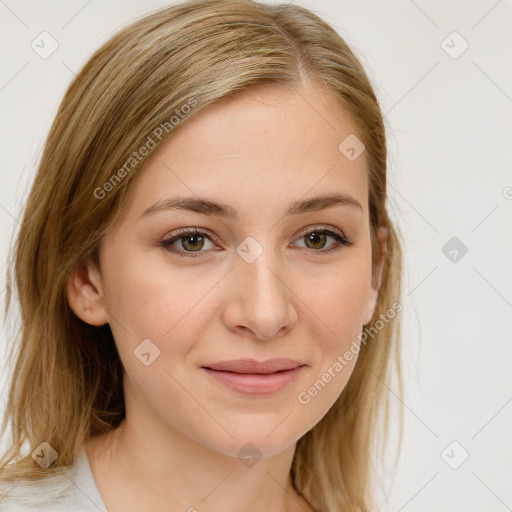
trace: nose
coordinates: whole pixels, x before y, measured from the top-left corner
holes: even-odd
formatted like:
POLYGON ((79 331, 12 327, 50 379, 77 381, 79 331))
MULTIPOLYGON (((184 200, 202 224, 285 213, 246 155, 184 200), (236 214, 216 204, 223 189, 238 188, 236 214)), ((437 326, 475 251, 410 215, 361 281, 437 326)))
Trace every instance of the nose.
POLYGON ((244 336, 251 336, 260 340, 267 340, 283 335, 293 328, 297 322, 297 315, 296 302, 298 298, 294 295, 289 273, 286 272, 278 257, 273 254, 271 250, 267 249, 262 252, 253 262, 237 256, 229 276, 229 291, 228 296, 224 302, 222 313, 223 321, 227 328, 244 336))

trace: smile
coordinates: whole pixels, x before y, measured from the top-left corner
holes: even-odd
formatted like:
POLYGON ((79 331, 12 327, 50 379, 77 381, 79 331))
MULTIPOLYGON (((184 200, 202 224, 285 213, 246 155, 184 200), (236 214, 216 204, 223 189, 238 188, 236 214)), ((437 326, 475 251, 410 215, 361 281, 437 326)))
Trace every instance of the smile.
POLYGON ((290 384, 302 370, 305 366, 301 365, 290 369, 277 371, 270 373, 239 373, 231 371, 221 370, 216 370, 206 367, 201 368, 204 372, 211 376, 215 381, 230 389, 242 394, 251 395, 266 395, 278 392, 290 384))

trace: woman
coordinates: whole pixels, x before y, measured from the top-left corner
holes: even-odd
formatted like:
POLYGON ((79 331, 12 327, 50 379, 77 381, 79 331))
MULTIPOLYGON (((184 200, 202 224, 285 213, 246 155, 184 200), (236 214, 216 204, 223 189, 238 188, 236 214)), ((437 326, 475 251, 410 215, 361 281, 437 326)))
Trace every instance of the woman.
POLYGON ((157 11, 120 31, 94 54, 68 88, 49 135, 13 252, 6 313, 15 287, 19 296, 22 319, 6 413, 12 421, 12 444, 0 463, 1 503, 5 510, 87 510, 360 511, 375 510, 375 493, 378 432, 387 433, 388 409, 386 386, 395 360, 400 387, 399 332, 401 256, 399 238, 386 209, 386 138, 380 109, 368 77, 349 47, 331 27, 306 9, 291 4, 265 5, 253 1, 189 1, 157 11), (22 445, 29 445, 29 456, 22 457, 22 445))

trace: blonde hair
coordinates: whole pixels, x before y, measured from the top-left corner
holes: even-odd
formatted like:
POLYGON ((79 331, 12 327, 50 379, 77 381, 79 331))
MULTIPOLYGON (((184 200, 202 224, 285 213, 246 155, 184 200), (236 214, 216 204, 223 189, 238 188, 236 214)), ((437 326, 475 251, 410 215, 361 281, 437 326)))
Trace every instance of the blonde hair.
MULTIPOLYGON (((95 256, 105 234, 123 211, 129 186, 152 153, 179 124, 200 113, 203 108, 227 96, 256 87, 298 86, 311 80, 325 87, 345 108, 366 148, 369 190, 368 194, 373 262, 380 256, 375 230, 380 226, 387 228, 388 236, 380 289, 373 319, 381 318, 399 301, 401 292, 401 244, 386 207, 386 136, 381 111, 370 81, 356 56, 333 28, 309 10, 292 4, 267 5, 247 0, 204 0, 185 2, 156 11, 121 30, 97 50, 69 86, 50 130, 9 262, 5 318, 9 311, 15 287, 18 291, 21 319, 16 345, 11 348, 8 359, 13 368, 2 432, 6 432, 8 417, 12 422, 12 440, 0 463, 0 479, 5 483, 21 478, 31 480, 58 474, 74 463, 87 438, 117 427, 124 417, 121 364, 109 326, 96 327, 83 322, 71 310, 66 297, 66 281, 87 256, 95 256), (59 454, 53 465, 43 470, 30 456, 22 456, 22 446, 27 442, 32 450, 47 441, 59 454)), ((394 360, 400 397, 402 393, 399 341, 401 319, 397 315, 362 345, 355 368, 343 392, 325 416, 298 441, 292 465, 293 486, 319 511, 367 511, 375 509, 373 485, 381 450, 372 444, 379 439, 383 448, 390 423, 390 396, 386 387, 391 384, 394 360)), ((404 411, 400 407, 400 444, 404 411)))

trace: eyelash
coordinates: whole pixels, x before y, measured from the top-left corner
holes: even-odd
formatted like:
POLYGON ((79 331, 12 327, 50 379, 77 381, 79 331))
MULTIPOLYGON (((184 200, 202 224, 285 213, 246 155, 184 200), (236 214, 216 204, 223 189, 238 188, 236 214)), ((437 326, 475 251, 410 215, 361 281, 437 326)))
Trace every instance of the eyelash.
MULTIPOLYGON (((209 251, 193 251, 195 252, 171 249, 171 245, 175 242, 190 235, 197 235, 206 236, 212 243, 217 237, 207 230, 200 230, 196 228, 185 228, 177 231, 176 234, 169 238, 161 241, 159 245, 168 251, 181 257, 200 257, 200 254, 209 251)), ((321 250, 309 249, 309 250, 314 252, 324 254, 339 250, 345 247, 351 246, 354 243, 341 235, 336 230, 329 228, 324 227, 320 228, 315 228, 311 229, 299 237, 299 240, 313 233, 318 234, 327 235, 333 238, 337 242, 327 249, 319 249, 321 250)))

